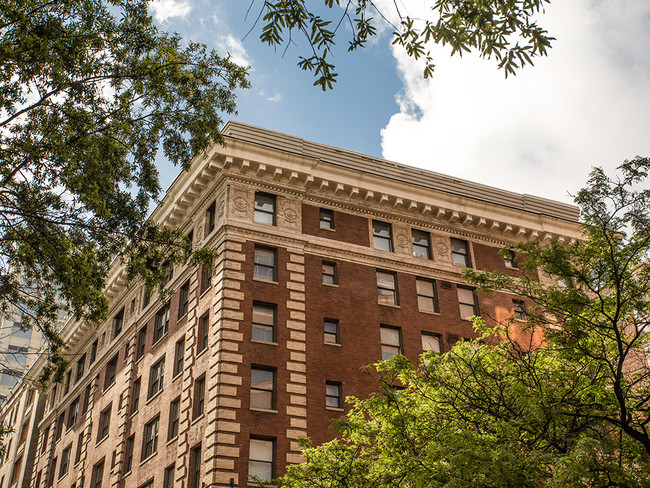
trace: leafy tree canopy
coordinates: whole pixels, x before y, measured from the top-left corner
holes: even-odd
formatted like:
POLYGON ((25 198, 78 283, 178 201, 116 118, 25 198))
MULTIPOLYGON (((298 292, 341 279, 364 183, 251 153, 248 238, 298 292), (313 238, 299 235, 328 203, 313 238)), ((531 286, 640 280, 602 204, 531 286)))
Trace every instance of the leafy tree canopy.
POLYGON ((393 43, 404 49, 409 56, 424 60, 424 77, 432 76, 435 65, 428 46, 432 43, 450 47, 452 55, 475 51, 483 58, 494 58, 507 77, 518 69, 528 64, 532 65, 534 57, 545 56, 554 38, 537 23, 536 17, 551 0, 435 0, 424 3, 430 14, 423 18, 410 17, 396 1, 383 9, 380 2, 365 0, 324 0, 315 4, 300 0, 251 0, 249 10, 258 12, 256 23, 261 25, 260 39, 271 46, 288 48, 298 37, 306 40, 310 53, 300 57, 298 66, 314 73, 315 83, 324 90, 331 89, 338 75, 332 60, 333 50, 337 37, 348 36, 348 51, 354 51, 366 45, 378 32, 378 24, 388 23, 393 30, 393 43), (394 24, 388 19, 397 19, 394 24))
POLYGON ((221 113, 234 113, 236 89, 248 86, 246 69, 196 43, 183 44, 179 36, 161 32, 151 23, 147 0, 7 0, 0 3, 0 306, 5 314, 19 314, 25 327, 38 326, 50 342, 51 367, 44 372, 59 378, 65 366, 54 324, 59 313, 70 313, 78 318, 100 323, 107 314, 107 302, 102 293, 105 277, 113 259, 130 259, 130 276, 142 275, 151 288, 164 281, 161 263, 185 259, 190 248, 177 231, 159 228, 146 222, 150 203, 160 191, 154 159, 159 153, 187 170, 192 158, 200 154, 211 141, 220 142, 221 113))
POLYGON ((575 197, 582 210, 584 239, 570 244, 527 242, 515 246, 520 265, 529 271, 519 279, 488 271, 468 271, 465 278, 485 291, 506 291, 527 299, 527 322, 511 320, 488 328, 479 317, 474 321, 482 340, 461 343, 445 354, 429 353, 414 367, 402 355, 377 365, 384 391, 365 400, 350 398, 352 411, 336 423, 342 438, 305 450, 306 464, 290 466, 283 482, 286 487, 514 487, 592 486, 650 487, 650 371, 646 352, 650 346, 650 268, 647 263, 650 246, 650 190, 646 188, 650 159, 640 157, 620 165, 618 177, 610 178, 600 169, 593 169, 588 186, 575 197), (523 343, 520 334, 511 333, 521 326, 531 341, 523 343))

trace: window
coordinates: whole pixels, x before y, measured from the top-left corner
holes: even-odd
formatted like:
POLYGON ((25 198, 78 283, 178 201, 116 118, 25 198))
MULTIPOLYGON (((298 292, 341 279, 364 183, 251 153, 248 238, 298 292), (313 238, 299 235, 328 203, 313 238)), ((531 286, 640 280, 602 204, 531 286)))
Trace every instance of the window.
POLYGON ((198 330, 197 344, 198 352, 205 350, 208 346, 209 336, 209 316, 210 315, 206 314, 199 319, 198 330))
POLYGON ((151 295, 149 290, 145 288, 143 294, 143 298, 142 307, 143 309, 149 305, 151 299, 151 295))
POLYGON ((325 318, 324 321, 324 342, 328 344, 340 344, 339 335, 339 321, 334 319, 329 319, 325 318))
POLYGON ((107 364, 104 383, 104 390, 105 390, 114 384, 116 380, 116 376, 118 360, 118 352, 107 364))
POLYGON ((174 488, 174 481, 175 465, 171 465, 166 468, 164 473, 163 484, 163 488, 174 488))
POLYGON ((275 225, 276 196, 257 192, 255 193, 254 212, 254 222, 270 225, 275 225))
POLYGON ((133 298, 130 303, 129 315, 131 315, 135 312, 136 300, 137 299, 133 298))
POLYGON ((207 264, 202 267, 201 272, 201 293, 205 292, 211 286, 212 274, 213 272, 212 268, 212 264, 207 264))
POLYGON ((254 278, 270 281, 276 281, 276 250, 269 248, 259 246, 255 246, 254 257, 254 278))
POLYGON ((122 308, 114 318, 113 321, 113 338, 117 337, 120 333, 122 329, 124 317, 124 307, 122 307, 122 308))
MULTIPOLYGON (((21 455, 15 462, 12 469, 12 472, 10 480, 10 486, 12 486, 17 482, 20 475, 21 470, 22 466, 22 461, 23 459, 21 455)), ((57 463, 53 463, 53 468, 55 468, 57 463)))
POLYGON ((423 352, 430 351, 432 350, 441 353, 442 351, 441 339, 439 335, 426 332, 422 332, 421 334, 422 348, 423 352))
POLYGON ((91 390, 91 386, 90 384, 86 386, 84 393, 82 407, 82 414, 86 413, 89 407, 90 398, 91 390))
POLYGON ((98 346, 98 340, 96 339, 93 343, 91 347, 91 350, 90 355, 89 364, 93 364, 96 359, 97 352, 98 346))
POLYGON ((373 245, 374 249, 386 251, 393 251, 392 237, 392 233, 391 224, 379 221, 374 220, 372 221, 373 241, 373 245))
POLYGON ((205 394, 205 378, 204 376, 195 380, 194 391, 194 418, 197 418, 204 414, 205 394))
POLYGON ((183 371, 184 360, 185 346, 184 339, 181 339, 176 343, 175 348, 174 368, 173 373, 174 377, 183 371))
POLYGON ((168 436, 168 441, 174 438, 178 435, 179 427, 180 403, 180 396, 171 402, 170 407, 169 421, 168 436))
POLYGON ((61 457, 61 461, 59 471, 59 479, 66 475, 68 471, 69 467, 70 457, 71 452, 72 444, 69 444, 62 452, 61 457))
POLYGON ((14 322, 12 328, 11 336, 13 337, 27 339, 31 337, 32 332, 31 328, 27 328, 20 322, 14 322))
POLYGON ((275 370, 269 368, 257 367, 251 367, 251 381, 250 408, 271 410, 275 409, 275 370))
MULTIPOLYGON (((58 459, 56 456, 52 461, 50 468, 50 470, 48 475, 47 486, 49 487, 53 486, 55 476, 55 472, 57 464, 58 459)), ((13 486, 13 482, 9 484, 13 486)), ((12 477, 13 479, 13 475, 12 473, 12 477)))
POLYGON ((341 408, 341 384, 337 382, 326 381, 326 407, 335 408, 341 408))
POLYGON ((525 321, 527 313, 526 312, 525 305, 524 301, 520 300, 513 300, 514 318, 517 320, 525 321))
POLYGON ((85 366, 86 358, 86 354, 83 354, 79 360, 77 362, 76 372, 75 383, 79 381, 83 377, 85 366))
POLYGON ((138 332, 138 335, 136 351, 136 361, 144 356, 146 343, 147 327, 145 324, 138 332))
POLYGON ((144 428, 143 448, 142 455, 143 460, 148 458, 153 455, 157 452, 158 435, 159 423, 159 417, 157 416, 147 423, 144 428))
POLYGON ((84 436, 83 432, 78 435, 78 437, 77 444, 74 463, 75 463, 75 465, 80 462, 82 452, 84 436))
POLYGON ((506 267, 511 268, 518 268, 517 263, 516 254, 514 250, 506 250, 504 256, 504 262, 506 267))
POLYGON ((102 484, 104 467, 104 458, 100 462, 94 465, 92 475, 91 488, 101 488, 102 484))
POLYGON ((252 330, 252 340, 264 342, 275 342, 275 306, 254 303, 253 307, 252 330))
POLYGON ((8 369, 3 369, 0 378, 0 384, 13 387, 15 386, 22 375, 20 371, 16 370, 8 369))
POLYGON ((98 442, 105 438, 109 435, 110 420, 111 412, 111 405, 110 405, 100 413, 99 427, 98 436, 98 442))
POLYGON ((334 229, 334 214, 333 210, 329 209, 325 209, 321 208, 320 211, 320 228, 327 229, 334 229))
POLYGON ((322 283, 326 284, 337 285, 337 280, 336 265, 335 263, 323 261, 322 264, 322 283))
POLYGON ((164 279, 163 284, 165 284, 172 280, 173 274, 173 265, 171 261, 167 259, 162 265, 162 270, 164 277, 164 279))
MULTIPOLYGON (((45 452, 47 448, 47 442, 49 437, 50 427, 48 426, 43 432, 42 436, 41 447, 41 453, 45 453, 45 452)), ((9 449, 7 449, 6 452, 9 453, 9 449)))
POLYGON ((396 283, 396 277, 394 273, 381 271, 377 270, 376 274, 377 284, 378 303, 385 305, 399 305, 396 283))
POLYGON ((170 312, 169 305, 167 305, 157 312, 155 320, 154 343, 161 339, 168 331, 169 321, 170 312))
POLYGON ((398 354, 402 354, 400 329, 394 327, 380 326, 382 360, 386 360, 398 354))
POLYGON ((7 359, 16 361, 21 363, 25 363, 27 359, 28 348, 26 347, 11 345, 8 346, 8 351, 6 355, 7 359))
POLYGON ((438 312, 438 305, 437 301, 435 283, 434 281, 420 278, 416 278, 416 284, 418 307, 419 311, 432 312, 438 312))
POLYGON ((215 226, 216 206, 216 202, 212 202, 206 210, 205 215, 205 235, 207 236, 214 230, 215 226))
POLYGON ((187 314, 189 305, 189 286, 190 284, 188 280, 180 289, 179 303, 179 307, 178 316, 182 317, 187 314))
POLYGON ((134 382, 133 386, 131 406, 130 413, 132 414, 138 411, 139 407, 139 401, 141 385, 141 379, 139 376, 134 382))
POLYGON ((432 259, 429 234, 428 232, 412 229, 412 233, 413 253, 415 257, 423 258, 428 259, 432 259))
POLYGON ((62 412, 59 416, 57 421, 56 426, 54 441, 57 442, 60 438, 62 434, 65 418, 65 412, 62 412))
POLYGON ((68 419, 68 423, 67 425, 68 429, 74 426, 76 423, 79 410, 79 397, 76 398, 76 399, 71 402, 69 409, 68 419))
POLYGON ((149 387, 149 391, 148 398, 152 397, 162 390, 163 386, 164 372, 164 356, 160 360, 155 363, 150 369, 149 387))
POLYGON ((471 267, 471 262, 469 252, 469 243, 465 240, 451 238, 451 244, 452 260, 454 265, 462 266, 467 267, 471 267))
POLYGON ((201 446, 200 444, 192 449, 190 457, 190 464, 191 468, 190 475, 190 481, 188 484, 188 488, 200 488, 201 486, 200 476, 201 466, 201 446))
POLYGON ((127 440, 126 444, 125 463, 125 468, 124 472, 129 473, 132 469, 133 460, 134 444, 134 435, 131 435, 127 440))
POLYGON ((193 245, 194 235, 193 230, 190 230, 186 237, 188 245, 188 247, 190 251, 193 249, 193 245))
POLYGON ((66 372, 64 382, 63 395, 66 395, 69 391, 69 389, 71 381, 71 375, 72 371, 70 370, 66 372))
POLYGON ((457 288, 460 311, 461 318, 466 319, 479 314, 478 308, 476 302, 476 298, 474 294, 474 290, 471 288, 462 287, 458 286, 457 288))
POLYGON ((264 480, 271 480, 274 476, 274 441, 270 440, 250 437, 249 460, 249 469, 248 474, 249 478, 264 480))

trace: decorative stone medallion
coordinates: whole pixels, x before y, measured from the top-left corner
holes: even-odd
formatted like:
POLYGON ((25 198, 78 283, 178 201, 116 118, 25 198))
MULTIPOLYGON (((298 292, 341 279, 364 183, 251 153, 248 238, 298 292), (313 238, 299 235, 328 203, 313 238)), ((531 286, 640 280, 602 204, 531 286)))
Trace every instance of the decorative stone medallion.
POLYGON ((445 256, 448 254, 448 249, 447 245, 441 242, 438 242, 436 245, 436 251, 438 255, 445 256))
POLYGON ((396 238, 397 242, 400 247, 408 247, 409 241, 409 239, 407 235, 405 234, 398 234, 396 238))
POLYGON ((247 199, 241 196, 239 196, 234 199, 234 205, 236 209, 243 212, 247 210, 249 205, 247 199))
POLYGON ((296 210, 292 208, 285 208, 283 213, 284 217, 287 222, 294 222, 298 219, 298 214, 296 210))

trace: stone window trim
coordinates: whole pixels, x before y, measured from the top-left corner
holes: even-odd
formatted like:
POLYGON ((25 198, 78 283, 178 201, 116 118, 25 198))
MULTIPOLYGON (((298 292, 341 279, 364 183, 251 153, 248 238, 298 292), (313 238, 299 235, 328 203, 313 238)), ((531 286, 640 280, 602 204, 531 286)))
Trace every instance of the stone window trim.
POLYGON ((419 229, 411 229, 413 250, 413 256, 417 258, 432 260, 433 256, 431 245, 431 238, 430 233, 419 229))
POLYGON ((371 223, 372 227, 372 240, 374 249, 383 251, 392 252, 394 251, 392 231, 392 226, 390 223, 373 219, 371 223))
POLYGON ((254 203, 253 222, 274 226, 277 225, 277 200, 276 195, 263 192, 255 192, 254 203))
POLYGON ((472 268, 472 263, 470 247, 470 242, 466 240, 452 237, 450 239, 450 244, 452 259, 452 264, 457 267, 472 268))
POLYGON ((319 213, 319 228, 324 230, 335 231, 334 210, 324 208, 320 208, 319 213))

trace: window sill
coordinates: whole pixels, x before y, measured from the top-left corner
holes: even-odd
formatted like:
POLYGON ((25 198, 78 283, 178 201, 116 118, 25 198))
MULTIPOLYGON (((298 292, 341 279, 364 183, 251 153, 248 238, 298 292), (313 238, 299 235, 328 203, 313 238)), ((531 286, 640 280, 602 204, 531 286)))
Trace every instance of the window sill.
POLYGON ((267 345, 276 346, 280 345, 276 342, 270 342, 257 340, 251 339, 251 343, 263 344, 267 345))
POLYGON ((326 410, 341 412, 343 412, 345 411, 344 408, 338 407, 333 407, 325 406, 326 410))
POLYGON ((275 280, 266 280, 261 278, 255 277, 253 277, 253 281, 270 284, 279 284, 279 282, 275 280))
POLYGON ((267 409, 250 407, 249 410, 254 412, 267 413, 277 414, 278 412, 278 410, 274 409, 267 409))
POLYGON ((380 303, 378 301, 378 305, 387 307, 392 308, 400 309, 402 307, 399 305, 388 304, 380 303))
POLYGON ((193 419, 190 425, 194 425, 199 422, 203 419, 205 414, 203 412, 202 414, 193 419))
POLYGON ((168 446, 177 441, 179 436, 178 437, 178 433, 177 435, 167 441, 166 446, 168 446))
POLYGON ((115 381, 109 385, 102 390, 102 395, 103 395, 111 389, 116 383, 115 381))
POLYGON ((122 479, 123 479, 127 477, 132 473, 132 469, 126 472, 122 475, 122 479))
POLYGON ((183 370, 181 370, 172 377, 172 383, 177 379, 181 377, 182 377, 183 370))
POLYGON ((57 479, 59 483, 67 477, 69 471, 68 471, 57 479))
POLYGON ((428 314, 429 315, 439 316, 442 314, 439 312, 434 312, 423 310, 419 310, 420 313, 428 314))
POLYGON ((209 291, 212 285, 211 285, 202 290, 199 296, 199 299, 202 299, 205 294, 209 291))
POLYGON ((159 396, 160 396, 163 390, 162 388, 152 396, 150 397, 146 400, 146 404, 148 404, 159 396))
POLYGON ((96 447, 100 446, 105 440, 109 438, 109 435, 106 435, 106 436, 100 439, 96 442, 96 447))
POLYGON ((141 459, 140 466, 142 466, 155 456, 157 453, 157 451, 151 454, 146 458, 142 460, 141 459))
POLYGON ((505 264, 505 268, 507 269, 514 270, 519 270, 520 268, 516 266, 511 266, 507 264, 505 264))
POLYGON ((331 232, 335 232, 337 230, 334 228, 323 227, 319 226, 319 229, 322 230, 331 232))
POLYGON ((133 418, 134 416, 138 414, 139 410, 137 410, 129 414, 129 418, 133 418))
POLYGON ((188 307, 188 311, 184 312, 183 314, 178 316, 177 320, 177 324, 183 320, 186 319, 189 312, 189 304, 188 307))
POLYGON ((337 288, 340 286, 336 283, 332 284, 331 283, 327 283, 323 282, 322 285, 335 288, 337 288))
POLYGON ((204 355, 205 353, 208 349, 208 347, 206 347, 200 351, 198 351, 195 357, 195 360, 204 355))
POLYGON ((167 331, 158 339, 154 341, 151 347, 151 349, 155 348, 163 339, 165 339, 168 334, 168 331, 167 331))
POLYGON ((329 346, 340 347, 341 347, 341 344, 339 343, 325 342, 324 340, 324 344, 329 346))

